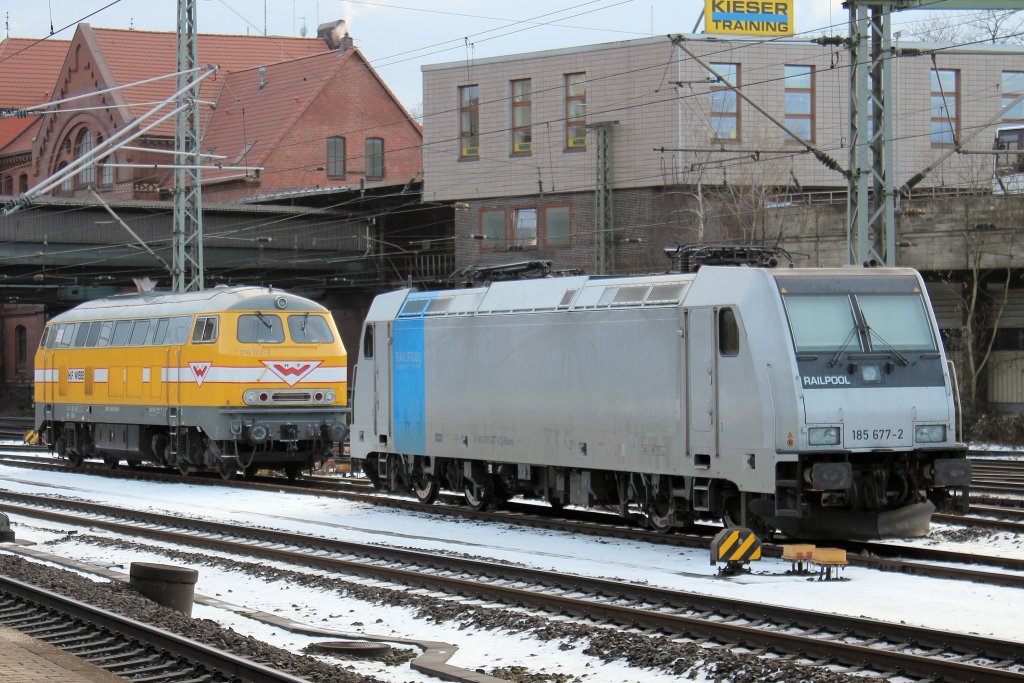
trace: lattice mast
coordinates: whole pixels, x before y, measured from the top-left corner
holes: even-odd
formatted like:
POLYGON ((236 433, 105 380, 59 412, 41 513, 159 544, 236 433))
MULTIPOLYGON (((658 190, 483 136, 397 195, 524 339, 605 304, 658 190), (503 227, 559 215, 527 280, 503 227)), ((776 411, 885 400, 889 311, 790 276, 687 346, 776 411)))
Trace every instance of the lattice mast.
POLYGON ((177 114, 175 139, 176 163, 174 173, 173 252, 172 266, 174 281, 173 289, 177 292, 198 291, 204 288, 203 234, 201 185, 199 123, 199 85, 195 70, 198 65, 196 18, 196 0, 177 0, 177 69, 179 73, 177 84, 181 99, 177 104, 187 105, 177 114))

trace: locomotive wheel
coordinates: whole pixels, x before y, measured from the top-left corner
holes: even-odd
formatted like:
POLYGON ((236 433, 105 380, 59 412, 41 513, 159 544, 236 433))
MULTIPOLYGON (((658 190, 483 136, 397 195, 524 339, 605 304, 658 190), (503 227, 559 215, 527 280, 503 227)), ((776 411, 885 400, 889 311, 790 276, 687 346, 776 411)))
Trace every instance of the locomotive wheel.
POLYGON ((188 476, 191 472, 191 468, 189 464, 183 459, 179 459, 177 465, 178 469, 182 476, 188 476))
POLYGON ((489 507, 491 500, 490 494, 485 490, 478 490, 473 484, 467 483, 464 487, 464 493, 467 505, 474 510, 480 511, 485 510, 489 507))
POLYGON ((420 475, 415 477, 412 486, 412 490, 418 501, 424 504, 431 504, 435 502, 438 496, 439 490, 439 485, 436 480, 428 476, 420 475))
POLYGON ((120 460, 116 455, 107 454, 103 456, 104 463, 108 469, 114 470, 118 469, 120 460))
POLYGON ((223 461, 218 462, 218 472, 223 480, 228 481, 235 479, 238 472, 236 465, 223 461))
POLYGON ((648 504, 646 515, 647 523, 650 529, 659 534, 667 534, 674 532, 674 525, 675 515, 670 503, 663 501, 655 501, 648 504))
POLYGON ((292 462, 284 464, 284 471, 289 481, 294 481, 300 477, 303 467, 302 463, 292 462))
POLYGON ((243 473, 244 478, 248 480, 255 479, 256 476, 260 468, 259 464, 253 463, 244 468, 243 473))

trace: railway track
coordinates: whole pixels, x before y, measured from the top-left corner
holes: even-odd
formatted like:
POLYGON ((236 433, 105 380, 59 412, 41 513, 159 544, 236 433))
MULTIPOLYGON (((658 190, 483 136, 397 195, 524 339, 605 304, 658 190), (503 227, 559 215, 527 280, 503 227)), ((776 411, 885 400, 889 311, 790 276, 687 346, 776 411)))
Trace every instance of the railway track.
POLYGON ((976 457, 971 459, 973 472, 971 490, 978 492, 1012 494, 1024 494, 1024 460, 1011 460, 976 457))
POLYGON ((834 615, 628 583, 506 565, 492 560, 478 560, 259 529, 243 529, 239 526, 53 499, 49 497, 5 494, 0 508, 11 514, 47 519, 70 525, 103 528, 119 534, 327 570, 335 574, 361 577, 403 592, 413 587, 444 600, 474 600, 542 615, 570 615, 589 624, 637 632, 650 629, 675 639, 695 639, 706 644, 737 646, 811 662, 825 662, 868 674, 899 671, 905 676, 953 681, 1024 681, 1021 643, 866 619, 834 615))
POLYGON ((129 680, 144 680, 154 683, 188 681, 215 683, 243 680, 255 683, 301 683, 301 679, 157 628, 89 605, 35 586, 0 576, 0 623, 88 661, 101 668, 129 680))
POLYGON ((28 431, 32 429, 34 425, 34 419, 30 417, 4 417, 0 416, 0 439, 22 439, 28 431))
MULTIPOLYGON (((20 456, 9 462, 0 454, 0 462, 28 468, 66 470, 103 476, 154 481, 187 482, 194 485, 223 486, 307 495, 327 496, 430 514, 492 522, 499 522, 571 533, 655 543, 706 550, 712 536, 722 528, 709 524, 690 533, 660 534, 628 524, 617 515, 584 510, 563 510, 555 515, 547 506, 511 502, 500 511, 477 511, 462 505, 424 505, 412 499, 379 493, 361 481, 315 478, 291 482, 279 477, 269 477, 252 481, 224 481, 216 475, 183 479, 179 473, 146 467, 110 470, 98 462, 73 469, 49 457, 20 456)), ((832 544, 847 549, 849 565, 891 572, 1024 588, 1024 559, 1002 556, 986 556, 932 548, 867 541, 848 541, 832 544)), ((781 557, 782 546, 765 543, 763 549, 766 556, 781 557)), ((0 491, 0 500, 13 495, 0 491)), ((960 517, 952 517, 953 523, 959 523, 960 517)))

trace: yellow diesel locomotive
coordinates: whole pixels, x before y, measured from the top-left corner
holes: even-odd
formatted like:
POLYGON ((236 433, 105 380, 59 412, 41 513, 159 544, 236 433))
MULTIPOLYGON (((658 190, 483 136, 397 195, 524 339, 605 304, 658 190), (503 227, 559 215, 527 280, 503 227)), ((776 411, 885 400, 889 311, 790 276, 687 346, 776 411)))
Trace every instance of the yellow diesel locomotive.
POLYGON ((120 295, 88 302, 55 317, 47 324, 35 359, 35 424, 49 446, 77 466, 86 457, 101 457, 111 466, 148 462, 179 469, 183 473, 213 469, 226 478, 267 468, 283 470, 291 479, 330 456, 333 444, 346 437, 347 355, 329 311, 309 299, 266 287, 220 286, 197 292, 120 295))

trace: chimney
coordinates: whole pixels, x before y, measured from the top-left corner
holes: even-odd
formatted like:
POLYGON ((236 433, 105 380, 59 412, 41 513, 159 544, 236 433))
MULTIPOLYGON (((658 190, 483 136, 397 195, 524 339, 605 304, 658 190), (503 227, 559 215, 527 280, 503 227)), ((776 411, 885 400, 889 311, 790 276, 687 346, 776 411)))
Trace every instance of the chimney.
POLYGON ((348 35, 346 28, 346 22, 343 20, 324 23, 319 25, 317 33, 317 37, 325 41, 330 50, 335 50, 341 49, 346 50, 352 47, 352 40, 348 35))

